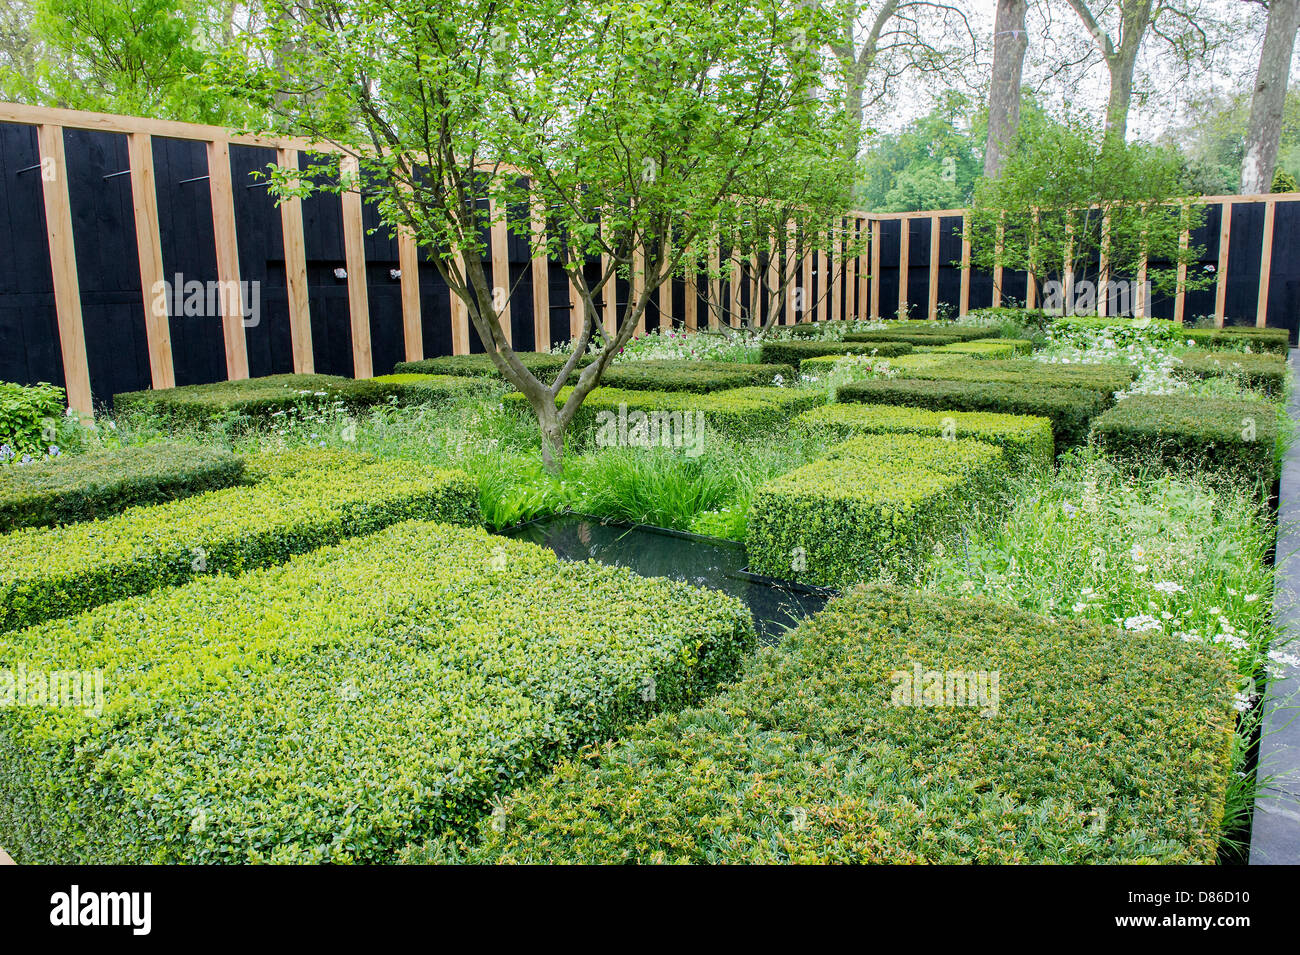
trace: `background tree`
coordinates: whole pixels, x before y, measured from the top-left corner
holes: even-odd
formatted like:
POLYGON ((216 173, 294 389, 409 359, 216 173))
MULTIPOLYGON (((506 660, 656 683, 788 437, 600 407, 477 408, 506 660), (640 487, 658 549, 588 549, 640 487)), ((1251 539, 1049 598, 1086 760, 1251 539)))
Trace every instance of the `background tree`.
POLYGON ((899 133, 874 136, 871 150, 863 156, 861 177, 854 206, 869 211, 909 211, 963 207, 968 204, 982 167, 981 149, 984 142, 984 129, 980 116, 973 123, 967 118, 971 112, 970 100, 954 91, 945 95, 934 109, 906 126, 899 133))
POLYGON ((1268 16, 1253 95, 1248 131, 1241 170, 1240 189, 1242 194, 1256 194, 1268 191, 1273 179, 1281 133, 1291 61, 1297 33, 1300 28, 1300 0, 1268 0, 1268 16))
MULTIPOLYGON (((1135 276, 1145 256, 1148 263, 1147 278, 1156 294, 1175 290, 1178 263, 1191 263, 1202 250, 1180 247, 1181 230, 1199 226, 1205 210, 1185 209, 1180 202, 1181 157, 1167 148, 1109 140, 1094 128, 1081 124, 1035 123, 1022 137, 997 180, 981 180, 966 222, 974 267, 989 270, 999 264, 1008 269, 1033 272, 1041 295, 1051 282, 1061 290, 1069 279, 1087 276, 1092 263, 1104 249, 1112 277, 1135 276)), ((1186 288, 1197 288, 1212 280, 1189 272, 1186 288)), ((1077 304, 1086 311, 1096 307, 1095 298, 1077 304)))
MULTIPOLYGON (((739 0, 315 0, 309 5, 273 4, 264 42, 272 48, 291 39, 301 48, 280 70, 262 69, 234 80, 234 93, 253 94, 291 130, 334 144, 341 152, 290 182, 281 174, 276 188, 300 192, 316 188, 365 189, 387 226, 408 231, 433 254, 436 267, 468 312, 470 322, 495 366, 525 397, 537 416, 546 466, 558 469, 568 425, 611 361, 636 331, 658 286, 681 267, 684 248, 697 247, 725 214, 737 186, 774 160, 768 132, 779 119, 788 128, 813 114, 811 92, 819 87, 820 62, 807 51, 823 49, 825 17, 818 9, 739 0), (559 259, 582 299, 586 318, 572 355, 554 381, 542 381, 520 363, 501 324, 512 289, 494 284, 484 261, 487 228, 510 208, 535 204, 547 214, 547 253, 559 259), (612 329, 601 329, 597 300, 613 295, 620 277, 631 289, 612 329), (593 343, 590 365, 578 364, 593 343), (607 267, 587 266, 603 254, 607 267), (322 187, 323 172, 336 184, 322 187)), ((530 223, 515 218, 507 225, 531 241, 530 223)))
POLYGON ((1023 65, 1028 44, 1028 35, 1025 24, 1028 0, 998 0, 994 28, 994 53, 988 105, 987 137, 984 160, 984 177, 996 178, 1000 173, 1007 151, 1014 140, 1019 122, 1023 65))

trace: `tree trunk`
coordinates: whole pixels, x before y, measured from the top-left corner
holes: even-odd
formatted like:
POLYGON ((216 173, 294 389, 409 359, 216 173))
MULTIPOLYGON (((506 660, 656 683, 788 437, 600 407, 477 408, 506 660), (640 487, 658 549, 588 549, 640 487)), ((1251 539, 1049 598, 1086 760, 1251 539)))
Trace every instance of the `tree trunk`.
POLYGON ((1108 63, 1110 71, 1110 90, 1106 113, 1105 136, 1107 141, 1125 142, 1127 133, 1127 120, 1131 102, 1133 78, 1137 51, 1135 47, 1128 56, 1122 51, 1108 63))
POLYGON ((1017 133, 1019 120, 1023 63, 1028 44, 1028 37, 1025 26, 1027 0, 998 0, 995 23, 994 56, 989 101, 988 131, 986 144, 984 174, 986 178, 994 179, 999 176, 1006 159, 1008 150, 1017 133))
POLYGON ((1297 30, 1300 26, 1300 0, 1271 0, 1264 41, 1255 85, 1240 184, 1241 194, 1267 193, 1271 189, 1280 137, 1289 72, 1297 30))

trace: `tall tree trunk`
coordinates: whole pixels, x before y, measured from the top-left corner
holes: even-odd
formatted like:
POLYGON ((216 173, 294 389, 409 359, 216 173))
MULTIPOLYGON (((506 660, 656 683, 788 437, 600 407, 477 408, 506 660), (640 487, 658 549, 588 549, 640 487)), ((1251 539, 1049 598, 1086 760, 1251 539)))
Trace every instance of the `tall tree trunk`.
POLYGON ((998 177, 1005 162, 1007 151, 1017 132, 1019 120, 1023 63, 1028 44, 1028 37, 1025 25, 1027 0, 998 0, 995 23, 994 56, 989 99, 988 130, 985 153, 984 176, 991 179, 998 177))
POLYGON ((1300 0, 1271 0, 1253 98, 1240 184, 1241 194, 1267 193, 1271 189, 1280 137, 1289 72, 1297 31, 1300 26, 1300 0))

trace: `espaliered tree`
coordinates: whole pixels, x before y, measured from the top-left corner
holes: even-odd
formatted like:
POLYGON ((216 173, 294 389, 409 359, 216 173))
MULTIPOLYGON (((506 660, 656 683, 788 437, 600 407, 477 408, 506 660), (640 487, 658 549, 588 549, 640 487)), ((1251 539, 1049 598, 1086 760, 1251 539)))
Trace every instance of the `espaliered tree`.
MULTIPOLYGON (((363 189, 389 227, 413 233, 468 312, 469 321, 498 371, 527 398, 538 419, 544 463, 559 468, 568 425, 611 361, 635 333, 658 286, 680 267, 682 256, 725 217, 738 183, 754 181, 753 171, 771 160, 769 129, 819 87, 818 62, 804 51, 820 47, 825 16, 816 8, 747 0, 318 0, 308 3, 266 0, 270 7, 263 43, 294 43, 297 53, 278 70, 246 70, 232 81, 276 111, 286 129, 329 144, 339 151, 291 182, 279 171, 279 190, 363 189), (540 379, 519 362, 501 322, 512 292, 486 263, 488 227, 511 206, 545 211, 547 254, 560 261, 581 297, 585 320, 570 357, 553 382, 540 379), (611 329, 601 328, 598 303, 613 295, 619 278, 631 287, 611 329)), ((530 223, 513 218, 508 227, 533 241, 530 223)))

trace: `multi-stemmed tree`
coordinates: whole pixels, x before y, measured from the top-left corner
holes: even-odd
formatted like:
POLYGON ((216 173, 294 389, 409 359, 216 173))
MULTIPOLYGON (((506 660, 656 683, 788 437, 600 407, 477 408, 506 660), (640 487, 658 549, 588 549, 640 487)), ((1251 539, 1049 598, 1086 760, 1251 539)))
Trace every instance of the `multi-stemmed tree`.
MULTIPOLYGON (((821 61, 807 51, 823 48, 826 17, 817 7, 744 0, 449 0, 265 0, 272 6, 266 42, 293 42, 297 53, 278 70, 252 71, 232 80, 276 110, 286 129, 332 145, 331 170, 356 165, 333 188, 367 188, 387 225, 413 234, 434 256, 437 269, 462 302, 485 350, 502 375, 525 396, 537 417, 547 467, 559 467, 568 425, 615 355, 633 337, 658 286, 680 269, 685 250, 698 248, 731 213, 738 190, 761 180, 757 172, 780 158, 776 127, 802 135, 800 124, 816 124, 821 61), (494 217, 520 205, 545 211, 547 254, 561 262, 584 304, 584 321, 571 356, 553 382, 540 379, 519 361, 501 324, 510 289, 494 285, 483 239, 494 217), (601 329, 598 305, 622 277, 631 289, 612 329, 601 329), (603 262, 596 276, 588 262, 603 262)), ((316 167, 296 182, 298 191, 321 187, 316 167)), ((510 228, 534 241, 528 222, 510 221, 510 228)))

